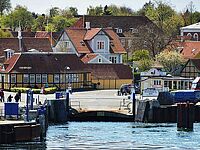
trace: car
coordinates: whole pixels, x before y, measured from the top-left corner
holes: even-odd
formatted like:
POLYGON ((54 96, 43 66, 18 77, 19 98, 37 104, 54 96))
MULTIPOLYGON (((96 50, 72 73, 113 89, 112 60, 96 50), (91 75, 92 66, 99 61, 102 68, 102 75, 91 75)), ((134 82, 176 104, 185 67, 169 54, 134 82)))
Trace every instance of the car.
POLYGON ((132 84, 123 84, 121 85, 119 90, 121 95, 124 95, 131 94, 131 90, 132 84))

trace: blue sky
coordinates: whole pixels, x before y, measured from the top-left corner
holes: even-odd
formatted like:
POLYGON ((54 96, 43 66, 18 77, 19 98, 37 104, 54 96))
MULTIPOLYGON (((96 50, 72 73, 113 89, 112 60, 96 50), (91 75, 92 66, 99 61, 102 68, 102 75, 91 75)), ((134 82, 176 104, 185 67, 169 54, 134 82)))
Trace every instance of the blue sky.
MULTIPOLYGON (((144 4, 144 3, 150 1, 148 0, 11 0, 12 7, 14 7, 18 4, 27 7, 29 11, 39 13, 47 13, 50 8, 53 7, 58 7, 62 9, 72 6, 75 7, 77 7, 79 11, 77 12, 80 14, 86 14, 87 7, 90 5, 92 6, 96 6, 101 4, 103 6, 113 4, 121 6, 126 6, 132 8, 133 10, 137 10, 141 8, 144 4)), ((200 0, 167 0, 176 11, 183 11, 190 2, 192 1, 195 6, 195 10, 200 11, 200 0)))

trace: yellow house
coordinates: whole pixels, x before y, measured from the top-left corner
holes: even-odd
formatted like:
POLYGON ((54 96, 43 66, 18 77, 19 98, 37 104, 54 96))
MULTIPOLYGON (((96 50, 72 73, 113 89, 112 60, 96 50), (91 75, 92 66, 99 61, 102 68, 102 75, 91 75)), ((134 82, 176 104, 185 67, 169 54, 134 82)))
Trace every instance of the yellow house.
POLYGON ((96 84, 97 88, 100 89, 117 89, 123 84, 131 84, 133 80, 132 70, 128 65, 120 64, 87 64, 88 71, 92 73, 91 74, 92 83, 96 84))
POLYGON ((66 89, 69 84, 75 89, 84 88, 88 88, 88 85, 91 85, 91 73, 86 70, 86 65, 79 60, 77 56, 73 54, 59 53, 49 53, 28 52, 24 53, 18 53, 14 54, 11 58, 6 61, 1 69, 0 74, 0 83, 2 89, 10 89, 14 87, 29 87, 40 88, 44 86, 49 87, 55 86, 61 89, 66 89))

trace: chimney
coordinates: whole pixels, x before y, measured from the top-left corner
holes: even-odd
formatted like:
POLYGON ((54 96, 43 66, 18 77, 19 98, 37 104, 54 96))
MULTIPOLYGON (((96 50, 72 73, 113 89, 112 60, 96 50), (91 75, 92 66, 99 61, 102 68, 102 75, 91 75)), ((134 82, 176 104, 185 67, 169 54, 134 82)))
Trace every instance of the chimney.
POLYGON ((18 37, 19 43, 19 51, 22 51, 22 36, 20 24, 19 25, 18 37))
POLYGON ((90 22, 85 22, 85 27, 88 31, 90 28, 90 22))

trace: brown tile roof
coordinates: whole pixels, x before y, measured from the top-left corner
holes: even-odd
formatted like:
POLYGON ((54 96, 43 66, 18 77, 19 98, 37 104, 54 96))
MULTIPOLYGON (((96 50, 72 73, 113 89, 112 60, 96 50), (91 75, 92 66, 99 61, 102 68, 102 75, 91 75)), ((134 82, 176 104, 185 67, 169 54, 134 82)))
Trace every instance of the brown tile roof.
POLYGON ((185 42, 181 42, 176 45, 183 48, 181 52, 181 54, 182 54, 184 58, 189 59, 196 58, 200 58, 200 53, 199 55, 200 49, 200 42, 196 41, 189 41, 185 42))
POLYGON ((94 53, 89 53, 91 54, 87 54, 81 58, 81 61, 85 63, 87 63, 91 60, 98 56, 98 55, 94 53))
POLYGON ((113 29, 118 28, 119 28, 123 29, 123 33, 125 31, 129 31, 131 27, 132 28, 136 28, 147 25, 148 23, 152 24, 154 23, 145 16, 91 16, 83 15, 85 16, 81 16, 78 20, 72 27, 78 27, 80 28, 85 27, 84 22, 90 22, 91 29, 92 28, 103 28, 112 27, 113 29))
MULTIPOLYGON (((22 30, 21 34, 22 32, 22 37, 35 37, 36 32, 23 32, 22 30)), ((14 37, 18 37, 18 32, 12 31, 11 33, 13 36, 14 37)))
POLYGON ((9 60, 4 63, 7 65, 8 65, 5 72, 28 73, 53 73, 70 72, 86 72, 85 70, 86 66, 85 65, 75 54, 47 53, 23 53, 19 54, 14 54, 9 60), (66 66, 70 68, 70 70, 65 70, 66 66))
POLYGON ((73 44, 78 52, 78 53, 83 54, 87 54, 92 52, 92 51, 87 41, 92 39, 98 32, 102 30, 102 31, 106 33, 110 39, 111 45, 110 49, 111 49, 110 53, 126 53, 125 49, 123 47, 120 42, 118 37, 114 31, 110 28, 105 29, 97 28, 92 28, 89 30, 87 30, 83 28, 69 28, 65 30, 68 35, 70 38, 73 44))
MULTIPOLYGON (((46 52, 52 51, 52 49, 50 43, 47 38, 23 38, 22 41, 22 46, 24 51, 26 51, 31 49, 35 49, 46 52)), ((4 50, 7 49, 11 49, 17 52, 20 50, 18 50, 19 48, 19 43, 18 38, 0 38, 0 56, 4 50)))
POLYGON ((132 79, 132 70, 129 66, 121 64, 87 64, 88 71, 92 73, 92 75, 94 78, 95 79, 132 79))
POLYGON ((52 40, 53 44, 52 42, 53 46, 58 40, 61 34, 61 32, 53 32, 41 31, 37 31, 35 35, 36 38, 46 38, 44 37, 49 38, 49 39, 51 43, 51 37, 52 35, 52 40))

